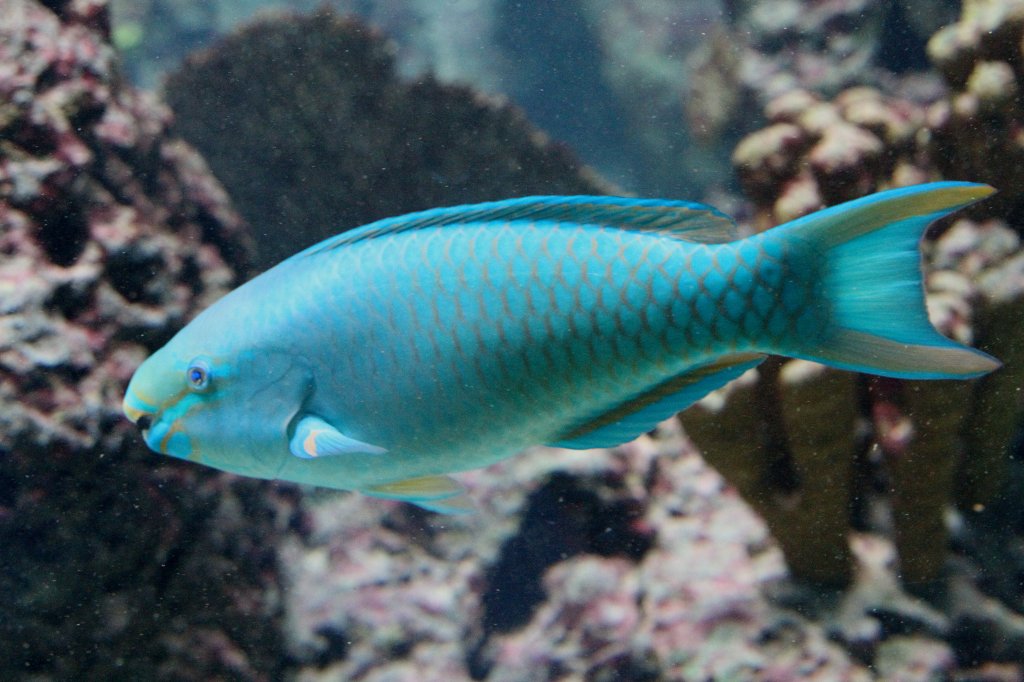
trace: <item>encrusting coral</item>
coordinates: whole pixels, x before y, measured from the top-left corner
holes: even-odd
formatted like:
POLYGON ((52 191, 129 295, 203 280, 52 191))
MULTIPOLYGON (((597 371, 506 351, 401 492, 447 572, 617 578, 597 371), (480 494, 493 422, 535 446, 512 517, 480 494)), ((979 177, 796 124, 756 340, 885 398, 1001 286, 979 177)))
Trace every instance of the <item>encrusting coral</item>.
MULTIPOLYGON (((368 505, 349 495, 310 506, 310 535, 286 546, 288 650, 299 667, 298 679, 479 679, 508 681, 547 679, 829 679, 870 680, 870 673, 830 639, 824 627, 770 602, 764 589, 785 574, 781 555, 754 514, 683 438, 677 423, 667 422, 655 434, 612 451, 557 451, 541 447, 487 469, 461 475, 478 507, 476 514, 453 518, 433 516, 393 502, 368 505)), ((924 638, 936 654, 924 669, 937 675, 953 668, 947 645, 924 638)), ((894 675, 907 671, 909 656, 895 655, 894 675)), ((875 642, 881 655, 889 649, 884 642, 875 642)))
POLYGON ((920 144, 919 136, 925 117, 924 107, 909 100, 884 96, 873 88, 857 87, 842 91, 833 101, 826 101, 806 90, 793 90, 772 100, 765 108, 766 127, 745 137, 734 150, 733 159, 743 191, 755 204, 755 229, 762 230, 816 210, 822 206, 851 200, 885 187, 909 185, 928 180, 935 172, 927 153, 920 144))

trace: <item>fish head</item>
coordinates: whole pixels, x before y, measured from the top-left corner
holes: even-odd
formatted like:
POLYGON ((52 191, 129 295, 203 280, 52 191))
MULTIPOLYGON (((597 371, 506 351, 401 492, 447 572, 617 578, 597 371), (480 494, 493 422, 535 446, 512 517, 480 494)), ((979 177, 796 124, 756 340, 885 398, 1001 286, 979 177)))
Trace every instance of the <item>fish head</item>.
POLYGON ((265 478, 273 478, 288 456, 288 429, 312 389, 311 372, 301 356, 280 349, 266 348, 252 342, 231 343, 232 333, 218 333, 209 326, 198 326, 205 333, 195 333, 198 319, 140 365, 130 381, 122 403, 124 414, 141 429, 146 444, 154 451, 240 474, 265 478))

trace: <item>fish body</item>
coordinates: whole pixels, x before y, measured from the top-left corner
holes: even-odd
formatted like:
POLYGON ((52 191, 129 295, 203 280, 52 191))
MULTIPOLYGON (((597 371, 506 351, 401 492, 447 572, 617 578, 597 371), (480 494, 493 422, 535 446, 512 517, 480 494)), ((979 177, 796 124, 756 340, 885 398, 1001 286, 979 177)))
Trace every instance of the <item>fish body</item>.
POLYGON ((684 202, 591 197, 537 197, 428 211, 380 221, 317 244, 246 283, 208 308, 138 369, 125 396, 125 413, 144 426, 147 443, 155 450, 244 475, 287 480, 408 500, 439 511, 460 511, 459 488, 446 474, 491 464, 538 443, 577 448, 606 447, 630 440, 773 354, 805 358, 853 370, 916 378, 972 377, 999 366, 994 359, 941 337, 928 322, 923 299, 917 241, 933 219, 990 193, 990 188, 966 183, 936 183, 871 195, 744 239, 735 239, 732 220, 710 207, 684 202))

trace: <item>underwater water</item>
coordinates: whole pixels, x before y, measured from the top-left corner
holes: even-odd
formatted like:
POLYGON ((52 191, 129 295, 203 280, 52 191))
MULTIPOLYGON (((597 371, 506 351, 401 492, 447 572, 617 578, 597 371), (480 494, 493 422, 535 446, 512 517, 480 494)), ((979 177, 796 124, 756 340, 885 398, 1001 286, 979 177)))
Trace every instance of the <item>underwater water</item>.
POLYGON ((1024 678, 1024 518, 1019 511, 1024 299, 1022 111, 1024 3, 1013 1, 487 1, 188 2, 173 0, 0 0, 0 680, 1011 680, 1024 678))

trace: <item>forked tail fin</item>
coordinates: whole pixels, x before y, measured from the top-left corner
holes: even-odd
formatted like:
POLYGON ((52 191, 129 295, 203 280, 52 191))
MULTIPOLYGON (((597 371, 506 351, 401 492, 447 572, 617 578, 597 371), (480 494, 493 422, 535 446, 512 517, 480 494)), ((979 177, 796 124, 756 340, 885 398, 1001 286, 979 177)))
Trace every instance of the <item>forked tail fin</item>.
POLYGON ((985 185, 960 182, 937 182, 881 192, 808 215, 776 229, 795 233, 826 255, 821 292, 831 304, 834 324, 821 344, 801 356, 846 369, 894 377, 928 379, 976 377, 998 368, 1001 363, 987 354, 947 339, 932 327, 925 308, 918 241, 929 224, 948 213, 990 195, 995 190, 985 185))

